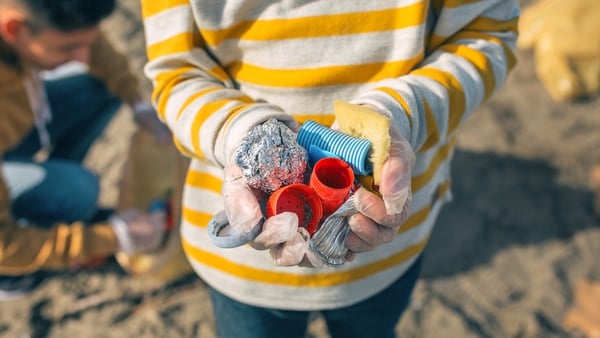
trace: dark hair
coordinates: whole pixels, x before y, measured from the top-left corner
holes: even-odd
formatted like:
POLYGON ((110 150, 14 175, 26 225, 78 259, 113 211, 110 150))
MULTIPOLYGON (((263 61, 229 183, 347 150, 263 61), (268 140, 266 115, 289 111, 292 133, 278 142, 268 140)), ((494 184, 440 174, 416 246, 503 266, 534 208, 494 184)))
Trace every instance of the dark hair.
POLYGON ((27 12, 28 18, 28 24, 33 31, 36 32, 44 28, 50 28, 64 32, 69 32, 81 29, 91 28, 96 26, 113 12, 116 6, 116 0, 3 0, 2 2, 6 2, 18 6, 27 12))

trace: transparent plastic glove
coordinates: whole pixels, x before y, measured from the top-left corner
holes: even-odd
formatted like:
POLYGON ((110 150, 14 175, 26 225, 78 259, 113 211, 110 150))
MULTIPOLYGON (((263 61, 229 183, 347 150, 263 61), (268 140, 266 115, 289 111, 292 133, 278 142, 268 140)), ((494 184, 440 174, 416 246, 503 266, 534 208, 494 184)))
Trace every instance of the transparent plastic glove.
POLYGON ((289 213, 281 214, 265 219, 261 206, 265 206, 269 195, 258 188, 254 188, 247 184, 246 178, 234 159, 231 159, 224 169, 224 179, 221 192, 224 200, 224 211, 215 215, 208 226, 208 234, 215 245, 225 248, 233 248, 254 241, 261 232, 265 232, 260 238, 255 247, 262 250, 270 248, 278 243, 283 242, 291 238, 291 233, 295 232, 298 225, 298 220, 296 216, 292 219, 289 213))
POLYGON ((261 209, 260 205, 266 203, 267 195, 259 190, 251 188, 246 184, 240 169, 232 161, 225 168, 225 178, 222 190, 225 201, 225 215, 229 224, 219 235, 218 242, 221 247, 235 247, 247 242, 254 248, 258 250, 269 250, 273 263, 278 266, 291 266, 300 264, 307 267, 324 265, 308 249, 309 236, 307 230, 298 226, 298 216, 291 212, 284 212, 265 219, 261 209))
POLYGON ((116 234, 120 247, 120 251, 130 254, 142 252, 152 252, 158 250, 163 244, 167 229, 167 214, 163 211, 158 211, 149 213, 145 213, 137 210, 128 210, 120 214, 111 218, 110 222, 116 234))
MULTIPOLYGON (((356 253, 369 251, 381 244, 389 242, 397 236, 400 225, 406 221, 410 214, 412 206, 411 177, 415 161, 415 156, 411 146, 405 138, 400 135, 393 127, 390 131, 391 141, 390 154, 383 166, 379 189, 380 197, 364 188, 360 188, 355 194, 355 206, 358 212, 347 219, 351 230, 346 240, 346 245, 351 253, 356 253)), ((347 258, 351 259, 354 255, 350 254, 347 258)))
MULTIPOLYGON (((295 142, 296 135, 293 128, 274 118, 270 118, 263 123, 255 126, 245 134, 237 148, 229 156, 224 169, 224 178, 221 191, 224 201, 224 211, 215 215, 208 225, 208 233, 213 243, 219 247, 232 248, 248 243, 258 236, 265 221, 263 211, 266 207, 268 197, 273 192, 284 186, 301 182, 304 178, 307 161, 305 150, 295 142)), ((272 222, 277 222, 278 218, 274 218, 272 222)), ((298 223, 296 219, 294 226, 298 223)))
POLYGON ((159 120, 157 113, 151 104, 143 102, 138 102, 132 105, 134 120, 138 126, 146 130, 153 135, 156 142, 163 144, 170 142, 171 138, 171 133, 168 127, 163 122, 159 120))
POLYGON ((253 188, 246 184, 245 178, 240 168, 236 165, 234 160, 230 160, 224 169, 224 179, 222 187, 222 195, 224 200, 225 214, 227 225, 213 238, 213 242, 219 240, 215 244, 221 247, 236 247, 244 244, 250 241, 258 235, 263 227, 264 217, 260 205, 266 203, 267 196, 264 192, 253 188))
POLYGON ((275 265, 280 266, 290 266, 299 265, 305 267, 319 267, 324 265, 323 261, 316 256, 313 252, 308 249, 310 236, 307 230, 302 227, 298 227, 298 219, 297 215, 291 212, 285 212, 271 217, 264 223, 262 231, 251 244, 255 248, 259 250, 269 249, 270 255, 275 265))

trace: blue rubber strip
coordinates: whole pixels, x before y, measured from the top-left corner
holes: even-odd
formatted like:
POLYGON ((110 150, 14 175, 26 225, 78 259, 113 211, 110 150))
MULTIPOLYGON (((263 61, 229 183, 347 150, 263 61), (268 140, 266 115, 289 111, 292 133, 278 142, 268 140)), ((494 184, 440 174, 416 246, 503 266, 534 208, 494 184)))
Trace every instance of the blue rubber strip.
POLYGON ((224 211, 221 211, 212 217, 207 227, 209 237, 214 245, 221 248, 233 248, 241 246, 248 243, 256 238, 262 230, 262 226, 265 219, 261 219, 249 232, 225 235, 221 235, 221 232, 226 228, 230 226, 229 222, 224 211))

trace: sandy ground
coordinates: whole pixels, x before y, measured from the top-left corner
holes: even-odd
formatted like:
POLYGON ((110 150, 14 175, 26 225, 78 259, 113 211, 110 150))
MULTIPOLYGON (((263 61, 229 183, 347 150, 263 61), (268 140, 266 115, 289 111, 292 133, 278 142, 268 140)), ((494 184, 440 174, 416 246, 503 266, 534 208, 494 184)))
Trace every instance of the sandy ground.
MULTIPOLYGON (((593 215, 591 194, 587 183, 589 167, 600 162, 600 98, 583 102, 559 104, 552 102, 535 76, 531 51, 518 51, 519 64, 502 90, 476 112, 463 128, 453 166, 454 182, 454 201, 444 209, 425 253, 424 268, 409 309, 396 328, 401 337, 580 337, 579 333, 563 329, 563 318, 572 302, 572 288, 581 279, 600 280, 600 220, 593 215)), ((148 277, 129 277, 114 261, 102 268, 59 274, 48 279, 32 294, 23 299, 2 304, 0 308, 0 337, 30 337, 215 337, 211 311, 204 282, 192 275, 167 283, 148 277)), ((122 112, 90 154, 88 165, 104 174, 102 204, 113 206, 117 199, 117 186, 130 136, 135 129, 127 110, 122 112)), ((138 17, 138 1, 122 0, 120 11, 108 22, 109 33, 132 58, 134 67, 140 71, 144 61, 143 37, 138 17)), ((307 337, 326 338, 323 322, 315 315, 307 337)))

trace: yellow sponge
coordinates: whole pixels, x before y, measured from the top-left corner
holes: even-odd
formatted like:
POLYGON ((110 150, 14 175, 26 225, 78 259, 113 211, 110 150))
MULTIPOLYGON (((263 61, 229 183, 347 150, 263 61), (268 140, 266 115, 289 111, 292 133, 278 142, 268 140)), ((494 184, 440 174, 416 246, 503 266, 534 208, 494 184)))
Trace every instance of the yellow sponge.
POLYGON ((371 162, 373 170, 373 180, 375 185, 378 185, 381 177, 381 171, 383 164, 388 159, 391 140, 389 133, 390 120, 383 115, 362 106, 352 104, 340 101, 334 101, 334 113, 341 132, 356 137, 368 139, 371 143, 371 150, 369 159, 371 162))

